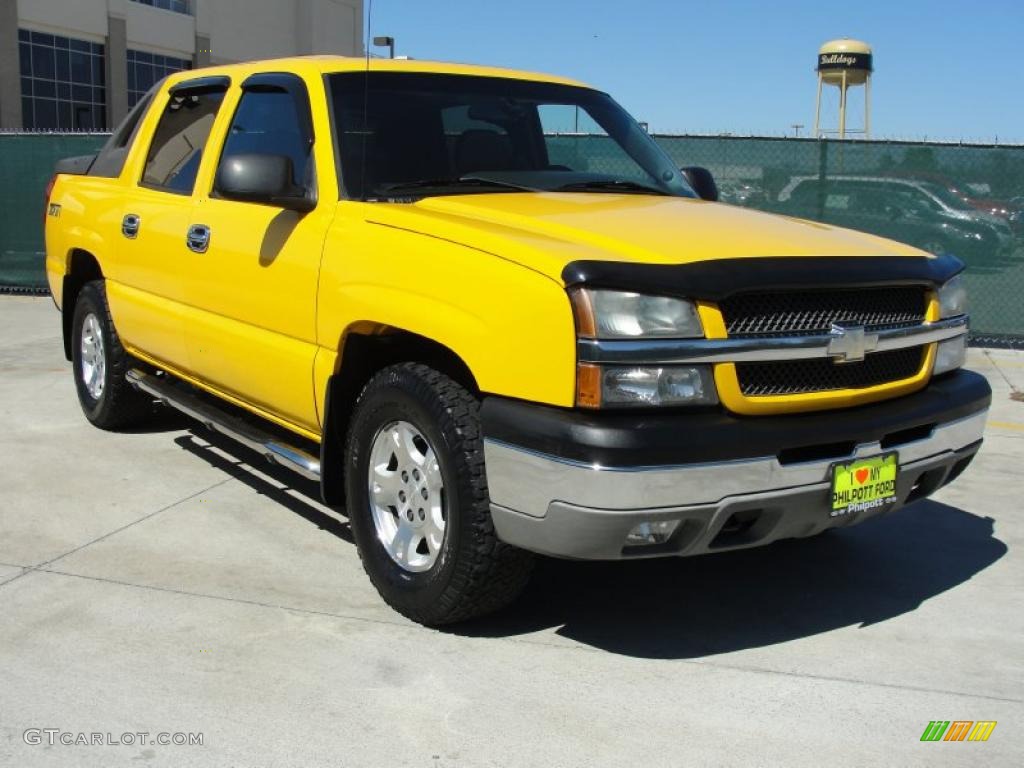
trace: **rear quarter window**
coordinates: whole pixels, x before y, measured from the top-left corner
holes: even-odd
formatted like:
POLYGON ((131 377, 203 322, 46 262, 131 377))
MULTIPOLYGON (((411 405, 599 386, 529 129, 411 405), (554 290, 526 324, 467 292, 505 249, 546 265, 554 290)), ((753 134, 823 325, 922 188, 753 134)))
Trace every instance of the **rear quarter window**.
POLYGON ((141 120, 153 99, 154 89, 150 89, 136 104, 113 133, 100 152, 89 170, 89 175, 111 178, 120 177, 129 150, 136 138, 141 120))

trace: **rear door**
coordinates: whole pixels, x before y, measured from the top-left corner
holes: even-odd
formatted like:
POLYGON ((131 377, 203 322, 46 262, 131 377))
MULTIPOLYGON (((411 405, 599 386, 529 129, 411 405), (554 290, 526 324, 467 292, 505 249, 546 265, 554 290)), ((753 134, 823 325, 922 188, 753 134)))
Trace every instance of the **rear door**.
POLYGON ((185 292, 191 306, 187 327, 191 366, 202 380, 267 416, 318 435, 320 431, 313 393, 313 363, 316 352, 316 316, 317 284, 323 242, 337 206, 337 188, 321 189, 315 150, 319 150, 321 166, 334 162, 329 136, 315 137, 307 87, 301 76, 289 73, 254 74, 241 84, 225 107, 232 113, 223 137, 218 134, 217 156, 212 154, 201 175, 202 190, 190 215, 189 229, 198 236, 184 253, 185 292), (313 210, 303 213, 269 204, 226 199, 216 189, 217 170, 232 156, 249 154, 285 155, 291 160, 294 185, 305 187, 319 201, 313 210))
POLYGON ((125 170, 132 175, 118 215, 119 241, 116 278, 108 282, 108 294, 121 339, 132 350, 183 372, 191 372, 184 332, 184 319, 188 299, 183 274, 186 231, 193 207, 193 194, 198 169, 210 132, 228 86, 227 77, 197 79, 179 84, 160 96, 154 106, 158 113, 152 134, 140 133, 151 136, 143 158, 125 170))

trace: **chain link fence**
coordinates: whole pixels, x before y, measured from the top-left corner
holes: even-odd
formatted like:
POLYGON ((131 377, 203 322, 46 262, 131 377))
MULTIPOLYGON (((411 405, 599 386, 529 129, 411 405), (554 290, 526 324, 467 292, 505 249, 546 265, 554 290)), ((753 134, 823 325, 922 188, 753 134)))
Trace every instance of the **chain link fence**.
MULTIPOLYGON (((972 301, 973 337, 980 343, 1024 345, 1024 172, 1024 146, 991 146, 955 144, 783 138, 657 135, 656 139, 678 165, 705 165, 716 177, 723 202, 824 222, 900 240, 933 252, 953 252, 965 260, 972 301)), ((21 290, 44 290, 42 227, 42 199, 45 185, 58 158, 97 152, 106 136, 97 134, 0 134, 0 287, 21 290)), ((620 171, 608 139, 600 136, 565 135, 549 137, 551 159, 580 167, 581 157, 592 171, 620 171)))
POLYGON ((900 142, 665 136, 657 139, 678 164, 708 166, 718 181, 722 199, 730 203, 856 229, 911 244, 931 252, 953 252, 964 260, 972 304, 972 329, 975 343, 1024 344, 1024 175, 1024 147, 900 142))
MULTIPOLYGON (((706 166, 716 178, 722 200, 735 205, 834 224, 905 242, 932 252, 953 252, 965 261, 972 302, 972 339, 979 344, 1024 346, 1024 184, 1024 146, 1009 146, 753 137, 655 135, 656 139, 678 166, 706 166)), ((620 155, 605 137, 565 135, 553 138, 552 155, 577 169, 583 157, 591 171, 622 172, 620 155)))
POLYGON ((65 157, 96 153, 106 140, 107 134, 58 133, 32 134, 0 133, 0 290, 7 292, 41 293, 47 291, 44 269, 43 210, 45 188, 57 161, 65 157))

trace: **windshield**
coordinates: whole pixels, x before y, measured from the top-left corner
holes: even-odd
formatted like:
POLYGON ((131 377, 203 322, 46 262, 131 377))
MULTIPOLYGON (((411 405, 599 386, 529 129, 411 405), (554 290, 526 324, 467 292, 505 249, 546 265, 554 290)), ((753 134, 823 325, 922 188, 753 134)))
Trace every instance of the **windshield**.
POLYGON ((344 196, 355 199, 384 200, 400 197, 510 191, 563 191, 654 194, 695 197, 678 168, 637 123, 606 94, 582 87, 512 79, 425 73, 370 72, 328 75, 344 196))
POLYGON ((948 189, 940 185, 929 182, 921 183, 922 187, 941 201, 948 207, 953 210, 973 212, 973 208, 966 202, 964 198, 955 194, 948 189))

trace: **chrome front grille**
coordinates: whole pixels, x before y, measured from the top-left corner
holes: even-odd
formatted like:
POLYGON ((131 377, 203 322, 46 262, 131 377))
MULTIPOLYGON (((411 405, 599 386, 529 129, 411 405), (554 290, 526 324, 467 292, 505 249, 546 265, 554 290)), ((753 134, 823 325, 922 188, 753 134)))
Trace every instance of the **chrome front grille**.
POLYGON ((741 393, 746 397, 792 395, 848 389, 861 389, 910 378, 916 375, 923 365, 926 347, 920 346, 867 354, 862 362, 838 364, 827 358, 771 362, 737 363, 736 368, 741 393))
POLYGON ((924 323, 928 300, 927 289, 923 286, 879 286, 873 287, 817 291, 769 292, 737 294, 722 300, 719 305, 729 338, 778 337, 829 333, 833 323, 844 325, 862 325, 869 331, 913 326, 924 323))
MULTIPOLYGON (((725 299, 719 306, 730 338, 763 339, 829 334, 834 324, 845 326, 863 326, 868 333, 917 326, 925 321, 929 293, 924 286, 879 286, 851 289, 741 294, 725 299)), ((926 347, 922 345, 867 354, 862 361, 839 364, 829 358, 748 362, 737 363, 736 370, 740 392, 746 397, 798 395, 847 389, 862 389, 911 378, 922 369, 926 347)))

